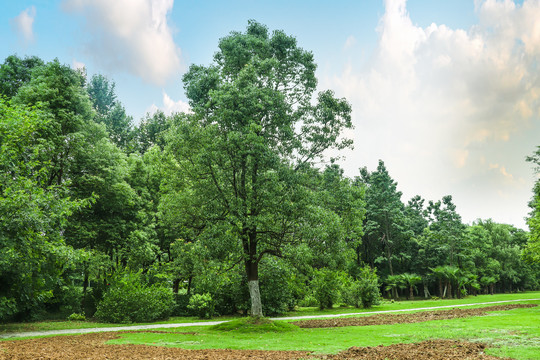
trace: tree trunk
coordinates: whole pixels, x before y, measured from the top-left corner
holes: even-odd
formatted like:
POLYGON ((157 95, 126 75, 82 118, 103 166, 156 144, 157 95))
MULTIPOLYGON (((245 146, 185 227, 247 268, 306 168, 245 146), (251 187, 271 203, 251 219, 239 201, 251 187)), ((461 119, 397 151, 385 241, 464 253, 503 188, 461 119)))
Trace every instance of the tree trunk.
MULTIPOLYGON (((247 277, 251 303, 251 316, 256 317, 263 317, 262 308, 262 303, 260 295, 258 273, 258 263, 255 259, 256 249, 256 242, 251 240, 249 248, 249 255, 245 262, 246 273, 247 277)), ((250 234, 252 238, 255 235, 250 234)))
POLYGON ((179 288, 180 280, 181 279, 177 278, 173 281, 173 292, 174 294, 178 294, 179 288))
POLYGON ((413 286, 410 286, 410 300, 414 300, 413 286))
POLYGON ((262 317, 263 315, 262 309, 262 305, 259 288, 259 281, 257 280, 249 280, 248 283, 249 290, 251 302, 251 316, 256 317, 262 317))
POLYGON ((424 293, 424 295, 426 299, 430 297, 431 293, 430 295, 429 289, 426 283, 423 283, 424 293))

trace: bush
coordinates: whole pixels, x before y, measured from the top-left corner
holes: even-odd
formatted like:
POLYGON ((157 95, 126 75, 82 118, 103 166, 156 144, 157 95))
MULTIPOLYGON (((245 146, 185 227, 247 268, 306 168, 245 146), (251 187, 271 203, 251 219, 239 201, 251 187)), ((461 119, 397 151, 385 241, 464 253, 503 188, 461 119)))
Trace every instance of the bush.
POLYGON ((372 307, 370 306, 380 304, 381 298, 378 281, 378 277, 375 269, 371 269, 368 265, 360 269, 358 276, 358 279, 351 281, 346 290, 346 300, 348 304, 357 307, 361 304, 365 308, 372 307))
POLYGON ((80 313, 73 313, 66 319, 69 321, 85 321, 86 319, 85 315, 80 313))
POLYGON ((247 279, 242 269, 237 268, 233 270, 219 275, 211 270, 205 272, 194 278, 193 285, 193 292, 199 294, 209 293, 214 301, 214 307, 215 315, 231 315, 240 311, 244 313, 250 308, 249 297, 247 286, 247 279))
POLYGON ((294 278, 290 269, 283 260, 276 258, 266 258, 261 263, 259 269, 259 279, 262 305, 264 315, 269 316, 273 316, 282 314, 293 308, 296 304, 296 300, 293 296, 290 279, 294 278))
POLYGON ((202 319, 207 319, 211 318, 214 314, 214 302, 209 292, 204 294, 196 294, 192 296, 189 300, 188 309, 190 309, 193 313, 195 315, 202 319))
POLYGON ((319 303, 316 298, 312 295, 310 294, 300 301, 298 305, 301 307, 314 307, 319 305, 319 303))
POLYGON ((171 289, 158 284, 148 286, 143 282, 139 273, 124 273, 115 277, 111 283, 110 287, 99 304, 95 315, 99 320, 115 323, 149 322, 169 317, 175 306, 174 295, 171 289))
POLYGON ((312 285, 314 296, 318 301, 320 309, 332 308, 334 303, 338 301, 340 297, 341 287, 341 280, 340 282, 341 275, 339 272, 327 269, 322 269, 320 270, 316 270, 312 281, 312 285))
POLYGON ((81 312, 81 305, 83 297, 82 287, 78 286, 68 285, 58 286, 53 292, 54 296, 47 304, 47 312, 60 312, 64 314, 64 316, 71 313, 77 313, 81 312))
POLYGON ((187 293, 185 289, 181 289, 177 294, 174 294, 175 304, 174 308, 171 314, 173 316, 188 316, 190 315, 188 307, 190 297, 187 293))

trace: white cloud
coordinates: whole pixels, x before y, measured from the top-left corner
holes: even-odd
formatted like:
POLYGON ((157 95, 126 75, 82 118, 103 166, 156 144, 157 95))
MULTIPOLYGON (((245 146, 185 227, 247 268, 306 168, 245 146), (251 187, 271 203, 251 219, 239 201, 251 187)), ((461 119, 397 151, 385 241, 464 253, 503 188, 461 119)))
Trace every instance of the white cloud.
POLYGON ((30 6, 30 7, 22 11, 19 15, 9 21, 13 29, 17 34, 18 37, 25 43, 33 42, 34 38, 33 25, 36 14, 36 10, 34 6, 30 6))
POLYGON ((353 47, 356 43, 357 42, 355 37, 351 35, 346 39, 346 41, 344 45, 344 49, 347 50, 353 47))
POLYGON ((85 63, 77 61, 78 60, 74 59, 72 61, 72 68, 78 70, 84 70, 86 67, 85 63))
MULTIPOLYGON (((530 178, 530 174, 515 174, 528 151, 534 150, 534 145, 527 147, 522 143, 523 138, 540 124, 540 20, 540 1, 526 0, 520 6, 509 0, 500 1, 488 0, 475 2, 479 22, 469 29, 452 29, 447 26, 434 24, 424 28, 414 25, 404 0, 385 0, 386 10, 378 25, 379 43, 371 64, 366 68, 351 61, 339 75, 329 76, 322 81, 323 87, 333 88, 338 95, 346 97, 352 104, 356 130, 355 151, 346 157, 354 172, 360 166, 375 167, 377 159, 383 159, 407 196, 419 193, 429 198, 437 198, 447 193, 457 193, 489 173, 489 164, 499 164, 498 173, 503 176, 499 182, 493 182, 492 187, 505 186, 514 178, 530 178)), ((522 201, 524 210, 530 194, 530 186, 520 186, 521 193, 512 195, 522 201)), ((529 171, 527 165, 520 166, 519 171, 529 171)), ((475 216, 482 217, 489 215, 477 212, 475 216)))
POLYGON ((163 102, 164 106, 163 111, 168 115, 173 113, 184 112, 191 112, 191 110, 189 104, 181 100, 176 101, 176 102, 170 98, 168 94, 164 91, 163 92, 163 102))
POLYGON ((172 9, 174 0, 64 0, 65 11, 80 13, 86 18, 86 28, 88 35, 88 40, 85 45, 86 52, 101 66, 109 70, 125 70, 152 84, 163 85, 174 76, 177 76, 182 69, 181 50, 175 43, 173 37, 173 30, 168 22, 167 15, 172 9))
POLYGON ((181 100, 175 101, 163 90, 162 104, 163 103, 162 107, 158 107, 157 105, 153 104, 148 108, 146 112, 150 114, 153 114, 159 110, 163 111, 167 115, 171 115, 171 114, 184 112, 185 113, 190 113, 191 109, 188 103, 181 100))

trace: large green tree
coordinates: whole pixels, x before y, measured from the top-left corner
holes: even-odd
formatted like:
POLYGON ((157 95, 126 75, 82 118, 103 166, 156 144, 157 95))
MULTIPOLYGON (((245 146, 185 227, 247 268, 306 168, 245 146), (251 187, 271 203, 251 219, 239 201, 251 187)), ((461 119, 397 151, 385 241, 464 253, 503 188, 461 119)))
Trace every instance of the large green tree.
MULTIPOLYGON (((530 231, 530 236, 525 254, 530 261, 540 263, 540 179, 537 179, 533 189, 533 196, 529 204, 532 210, 527 221, 530 231)), ((538 147, 537 151, 531 156, 526 159, 535 165, 535 173, 540 175, 540 147, 538 147)))
POLYGON ((4 62, 0 67, 0 94, 8 98, 11 98, 16 95, 20 87, 30 81, 32 74, 32 70, 37 67, 44 65, 44 63, 40 58, 33 56, 22 59, 15 55, 11 55, 6 58, 4 62))
POLYGON ((350 145, 350 141, 339 138, 342 130, 351 127, 350 106, 345 100, 335 98, 331 91, 322 91, 314 98, 317 83, 313 55, 297 46, 296 39, 279 30, 269 34, 267 27, 251 20, 245 33, 234 32, 220 40, 213 64, 206 66, 192 65, 183 78, 185 89, 193 114, 178 123, 171 132, 171 149, 177 158, 179 172, 186 176, 195 202, 205 216, 201 238, 218 239, 231 255, 231 261, 243 263, 247 277, 251 301, 251 315, 260 317, 262 313, 259 285, 259 263, 264 256, 270 254, 280 256, 286 245, 299 241, 299 227, 303 226, 302 214, 307 212, 309 191, 302 184, 305 178, 303 170, 308 168, 323 155, 324 151, 331 148, 341 149, 350 145))
POLYGON ((383 259, 387 264, 389 274, 394 276, 394 261, 396 258, 396 250, 401 249, 400 245, 406 237, 411 236, 407 232, 406 226, 405 209, 404 205, 401 200, 402 193, 397 190, 397 183, 390 176, 383 161, 379 159, 379 163, 376 171, 369 173, 365 167, 360 170, 363 183, 366 185, 366 207, 367 213, 365 223, 365 234, 363 240, 365 261, 373 265, 374 260, 378 262, 383 259))
POLYGON ((87 86, 87 90, 95 112, 95 120, 96 122, 105 124, 107 131, 112 142, 125 151, 130 151, 133 146, 132 141, 135 133, 133 128, 132 117, 127 115, 123 106, 117 99, 115 91, 115 83, 108 80, 108 78, 100 74, 92 76, 87 86))
POLYGON ((49 120, 45 112, 22 106, 11 105, 0 98, 0 295, 0 322, 17 315, 20 319, 28 319, 36 309, 51 300, 56 285, 61 283, 64 267, 72 253, 70 249, 64 245, 63 234, 68 216, 81 203, 70 200, 65 190, 61 186, 48 184, 49 163, 41 161, 43 153, 47 151, 47 143, 40 135, 48 126, 49 120))

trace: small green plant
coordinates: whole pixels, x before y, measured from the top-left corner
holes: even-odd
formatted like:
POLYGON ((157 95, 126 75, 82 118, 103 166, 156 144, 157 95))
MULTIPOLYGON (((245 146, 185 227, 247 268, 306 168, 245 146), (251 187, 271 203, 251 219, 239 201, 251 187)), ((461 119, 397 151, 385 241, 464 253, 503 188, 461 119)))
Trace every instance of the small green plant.
POLYGON ((80 313, 72 313, 72 314, 68 316, 67 320, 72 321, 84 321, 86 320, 86 316, 84 314, 80 313))
POLYGON ((312 295, 310 294, 300 301, 298 305, 301 307, 315 307, 319 305, 318 300, 312 295))
POLYGON ((202 294, 196 294, 192 296, 189 300, 188 308, 197 316, 202 319, 207 319, 211 318, 214 314, 214 301, 209 293, 202 294))

